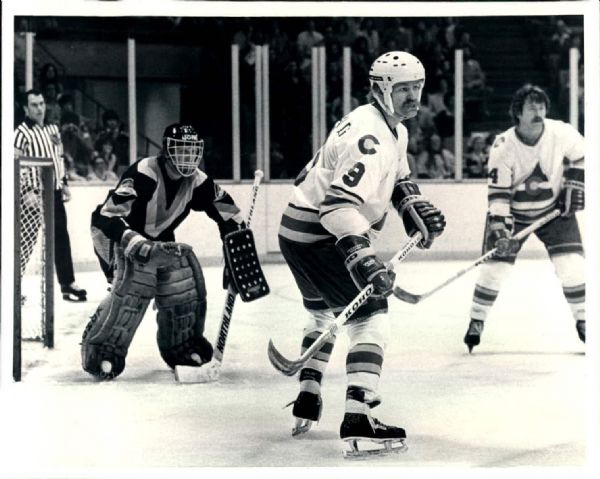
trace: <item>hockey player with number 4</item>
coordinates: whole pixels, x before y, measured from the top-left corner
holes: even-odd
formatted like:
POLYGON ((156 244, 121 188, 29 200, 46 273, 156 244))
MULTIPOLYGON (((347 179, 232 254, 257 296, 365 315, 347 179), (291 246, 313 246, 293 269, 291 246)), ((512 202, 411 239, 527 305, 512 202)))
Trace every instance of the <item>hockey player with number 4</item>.
MULTIPOLYGON (((199 168, 203 153, 203 142, 191 125, 173 124, 164 130, 162 149, 158 155, 140 160, 127 169, 116 186, 92 214, 92 239, 101 267, 111 285, 111 292, 100 304, 84 331, 81 349, 83 369, 99 379, 112 379, 123 372, 129 346, 151 300, 155 300, 157 312, 157 340, 160 356, 172 368, 178 365, 199 366, 212 360, 213 348, 203 335, 206 311, 206 289, 201 267, 195 254, 187 244, 175 242, 175 230, 191 211, 203 211, 216 222, 222 239, 229 238, 245 226, 238 208, 231 197, 199 168)), ((226 265, 224 280, 225 290, 232 279, 226 265)))
MULTIPOLYGON (((367 440, 387 446, 370 453, 383 453, 404 448, 405 433, 404 428, 386 425, 371 416, 371 409, 380 404, 379 383, 389 331, 387 296, 391 294, 395 275, 377 255, 371 243, 381 229, 391 204, 397 210, 409 235, 422 233, 421 248, 429 248, 445 227, 444 215, 422 195, 417 184, 411 181, 407 157, 407 131, 401 122, 417 115, 425 77, 424 67, 417 58, 407 52, 389 52, 374 60, 369 75, 373 102, 357 108, 336 123, 324 144, 296 179, 292 197, 282 217, 279 233, 280 248, 300 291, 309 317, 303 332, 301 347, 304 353, 365 285, 372 284, 375 291, 344 325, 351 343, 346 358, 347 385, 344 417, 340 429, 340 437, 351 445, 350 457, 367 453, 358 450, 357 441, 367 440)), ((300 391, 293 405, 294 427, 292 435, 304 433, 320 418, 322 409, 321 382, 335 342, 335 335, 324 344, 300 371, 300 391)))
POLYGON ((484 251, 498 248, 491 260, 482 265, 474 291, 469 328, 463 340, 470 351, 479 344, 486 319, 499 293, 502 283, 509 273, 527 236, 519 241, 512 237, 540 218, 557 209, 562 214, 535 231, 535 235, 542 241, 553 264, 555 272, 561 283, 564 295, 573 315, 575 328, 581 341, 585 342, 585 284, 583 247, 577 219, 575 213, 584 209, 584 138, 574 127, 561 121, 546 118, 550 103, 548 96, 541 88, 528 84, 516 91, 511 103, 510 113, 515 126, 497 136, 490 151, 488 189, 488 210, 484 240, 484 251))

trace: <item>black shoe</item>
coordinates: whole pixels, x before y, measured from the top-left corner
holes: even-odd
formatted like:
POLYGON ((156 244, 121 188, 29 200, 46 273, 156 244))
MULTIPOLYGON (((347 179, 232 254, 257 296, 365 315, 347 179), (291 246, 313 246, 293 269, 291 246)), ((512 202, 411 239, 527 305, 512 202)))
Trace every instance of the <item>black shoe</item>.
POLYGON ((61 285, 61 291, 64 300, 75 302, 83 302, 87 300, 87 291, 78 287, 74 283, 70 285, 61 285))
POLYGON ((404 429, 400 427, 386 425, 364 413, 346 413, 340 428, 340 438, 347 441, 352 440, 370 440, 376 442, 390 441, 395 442, 406 439, 406 433, 404 429))
POLYGON ((577 321, 576 322, 576 329, 580 340, 584 343, 585 343, 586 337, 586 324, 585 320, 579 320, 577 321))
POLYGON ((464 342, 467 346, 471 354, 473 347, 480 344, 480 339, 484 326, 484 321, 472 319, 470 322, 468 330, 464 338, 464 342))

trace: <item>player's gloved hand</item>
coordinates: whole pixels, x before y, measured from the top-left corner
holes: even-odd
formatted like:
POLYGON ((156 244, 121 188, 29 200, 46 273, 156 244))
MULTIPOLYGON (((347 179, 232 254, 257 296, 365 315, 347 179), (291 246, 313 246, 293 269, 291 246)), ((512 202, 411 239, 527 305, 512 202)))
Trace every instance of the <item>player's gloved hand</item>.
POLYGON ((369 284, 373 284, 374 288, 374 295, 388 297, 392 292, 395 274, 389 271, 381 260, 376 256, 368 238, 360 235, 349 235, 341 238, 336 242, 336 246, 345 259, 345 265, 357 287, 361 289, 369 284))
POLYGON ((503 216, 493 215, 489 217, 488 232, 488 243, 492 248, 496 248, 496 256, 501 257, 509 256, 516 253, 519 248, 519 241, 511 237, 511 233, 513 228, 513 220, 512 216, 503 216))
POLYGON ((231 278, 231 274, 229 270, 229 268, 226 263, 224 267, 223 272, 223 289, 227 290, 230 286, 232 287, 233 291, 237 293, 233 279, 231 278))
POLYGON ((211 343, 202 335, 194 347, 194 352, 191 353, 190 357, 198 366, 211 361, 213 354, 213 347, 211 343))
POLYGON ((147 239, 138 233, 128 228, 123 234, 121 240, 121 245, 123 248, 125 257, 133 261, 143 262, 143 263, 147 262, 150 257, 155 242, 147 239))
POLYGON ((421 193, 417 184, 409 180, 401 180, 395 185, 392 197, 392 203, 403 220, 406 232, 410 236, 414 235, 419 230, 423 237, 422 241, 419 243, 419 247, 426 249, 430 248, 435 238, 442 234, 446 225, 446 221, 444 216, 441 211, 430 203, 421 193))
POLYGON ((562 216, 571 216, 575 213, 584 209, 585 205, 584 170, 577 168, 570 168, 565 171, 563 181, 563 186, 559 200, 559 205, 562 212, 562 216))

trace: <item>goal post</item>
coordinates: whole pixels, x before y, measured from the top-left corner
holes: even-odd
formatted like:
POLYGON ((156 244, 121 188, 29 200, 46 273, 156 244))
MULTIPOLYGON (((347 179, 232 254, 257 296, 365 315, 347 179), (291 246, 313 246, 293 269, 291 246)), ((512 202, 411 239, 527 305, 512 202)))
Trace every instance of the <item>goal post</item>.
POLYGON ((54 348, 54 195, 55 185, 54 164, 51 158, 20 157, 15 168, 14 187, 14 311, 13 338, 13 377, 16 382, 21 380, 23 361, 23 341, 41 342, 45 348, 54 348))

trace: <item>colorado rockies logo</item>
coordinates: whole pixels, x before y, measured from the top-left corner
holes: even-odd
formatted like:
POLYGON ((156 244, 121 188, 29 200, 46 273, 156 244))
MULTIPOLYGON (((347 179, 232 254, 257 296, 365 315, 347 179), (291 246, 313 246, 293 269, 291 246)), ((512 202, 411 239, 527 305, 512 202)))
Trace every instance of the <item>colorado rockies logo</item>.
POLYGON ((365 135, 359 139, 358 144, 359 150, 362 154, 367 155, 371 155, 376 153, 376 148, 375 150, 374 145, 378 145, 380 144, 378 140, 375 136, 371 135, 365 135))
POLYGON ((531 176, 533 177, 528 178, 525 184, 525 190, 530 196, 535 197, 539 195, 543 190, 543 183, 547 183, 547 179, 545 179, 535 176, 531 176))

